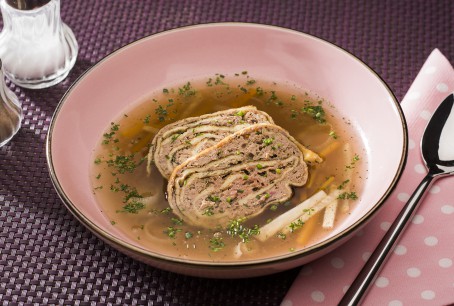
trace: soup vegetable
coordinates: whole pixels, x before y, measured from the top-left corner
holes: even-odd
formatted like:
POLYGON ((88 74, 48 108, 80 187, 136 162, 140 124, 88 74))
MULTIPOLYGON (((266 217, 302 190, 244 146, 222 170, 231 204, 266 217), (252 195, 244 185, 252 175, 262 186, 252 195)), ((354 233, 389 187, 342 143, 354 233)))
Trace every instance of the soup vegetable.
MULTIPOLYGON (((255 79, 246 72, 227 76, 220 74, 167 87, 148 96, 114 120, 102 136, 95 150, 91 172, 93 186, 100 208, 112 224, 146 249, 175 257, 207 261, 224 262, 256 259, 277 256, 305 248, 319 241, 345 218, 361 194, 364 150, 348 120, 340 116, 331 103, 294 85, 255 79), (183 189, 188 182, 180 168, 192 165, 187 156, 173 157, 169 152, 177 152, 174 147, 194 146, 195 160, 200 159, 224 139, 224 148, 243 130, 257 139, 267 158, 272 153, 278 158, 285 148, 274 139, 280 137, 282 143, 288 142, 292 147, 301 149, 307 171, 304 181, 291 185, 290 193, 284 197, 275 196, 262 181, 262 192, 252 188, 234 189, 235 196, 220 192, 219 188, 204 187, 185 203, 195 202, 199 193, 205 209, 199 212, 205 223, 198 223, 171 207, 168 191, 183 189), (224 128, 221 137, 203 135, 205 127, 197 131, 205 117, 228 114, 232 129, 224 128), (169 132, 165 139, 168 147, 160 160, 153 158, 157 135, 162 135, 173 124, 178 125, 180 121, 187 125, 184 131, 169 132), (232 218, 216 218, 215 213, 225 213, 219 207, 231 207, 237 211, 231 214, 232 218), (260 117, 263 122, 248 121, 247 112, 260 117), (204 146, 194 141, 196 137, 212 140, 204 146), (160 166, 169 158, 176 166, 160 166), (242 216, 238 205, 245 206, 248 214, 242 216), (279 133, 264 137, 255 135, 264 132, 279 133), (258 208, 251 209, 248 205, 254 203, 258 208)), ((244 184, 257 172, 256 178, 267 177, 272 183, 283 175, 286 168, 277 164, 252 162, 252 168, 239 167, 234 175, 224 172, 222 178, 227 181, 239 180, 244 184)), ((241 164, 246 155, 239 149, 233 152, 230 158, 241 164)), ((285 157, 289 163, 296 161, 296 153, 285 157)), ((216 174, 203 174, 216 182, 216 174)))

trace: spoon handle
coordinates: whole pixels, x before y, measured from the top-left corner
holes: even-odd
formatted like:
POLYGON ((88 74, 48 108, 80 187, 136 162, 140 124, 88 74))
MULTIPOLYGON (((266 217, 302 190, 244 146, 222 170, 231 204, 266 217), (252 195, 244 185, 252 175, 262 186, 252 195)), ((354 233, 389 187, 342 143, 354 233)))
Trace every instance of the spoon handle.
POLYGON ((371 284, 387 259, 392 250, 414 214, 426 192, 436 176, 429 172, 424 178, 401 211, 398 216, 367 261, 355 280, 349 288, 340 302, 339 305, 358 305, 368 290, 371 284))

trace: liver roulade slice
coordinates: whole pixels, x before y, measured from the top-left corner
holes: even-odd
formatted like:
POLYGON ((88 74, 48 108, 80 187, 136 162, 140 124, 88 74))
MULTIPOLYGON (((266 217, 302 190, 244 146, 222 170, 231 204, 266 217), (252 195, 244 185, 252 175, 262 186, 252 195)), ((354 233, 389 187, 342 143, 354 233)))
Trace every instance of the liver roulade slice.
POLYGON ((241 130, 225 138, 215 145, 190 158, 176 168, 170 177, 167 190, 169 203, 174 213, 183 219, 187 223, 203 227, 224 226, 231 220, 239 218, 255 216, 260 213, 269 205, 286 201, 291 197, 293 192, 291 186, 302 186, 306 183, 308 175, 308 169, 301 150, 301 145, 285 130, 273 124, 257 124, 241 130))
POLYGON ((168 180, 175 167, 186 161, 189 157, 193 156, 205 149, 217 144, 221 140, 237 131, 258 123, 274 123, 271 117, 264 112, 258 110, 253 105, 244 107, 217 112, 196 117, 187 118, 168 125, 162 128, 154 138, 148 156, 148 171, 153 160, 160 173, 168 180))

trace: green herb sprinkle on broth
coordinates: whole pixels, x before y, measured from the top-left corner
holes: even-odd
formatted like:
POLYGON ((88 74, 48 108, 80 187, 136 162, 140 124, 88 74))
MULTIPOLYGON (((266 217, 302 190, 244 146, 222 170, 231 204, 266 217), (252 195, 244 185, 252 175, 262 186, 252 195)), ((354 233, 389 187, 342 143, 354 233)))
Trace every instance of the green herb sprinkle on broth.
MULTIPOLYGON (((330 229, 342 222, 360 199, 366 167, 365 154, 359 137, 346 119, 342 118, 330 102, 295 85, 264 80, 252 76, 246 70, 232 75, 215 74, 204 78, 182 82, 176 85, 166 86, 152 93, 133 107, 124 111, 107 126, 94 151, 91 169, 92 188, 100 208, 111 221, 111 226, 115 226, 146 249, 161 252, 174 257, 223 262, 254 259, 275 256, 299 250, 317 242, 329 233, 330 229), (249 219, 245 217, 231 220, 227 227, 199 228, 190 225, 172 211, 166 199, 167 182, 153 165, 149 175, 146 169, 147 157, 153 137, 164 126, 182 119, 248 105, 252 105, 269 114, 276 124, 287 130, 295 139, 322 157, 324 162, 309 164, 309 178, 305 186, 293 189, 293 197, 288 201, 271 205, 260 215, 249 219), (285 225, 263 241, 261 237, 265 225, 273 226, 273 221, 305 200, 310 199, 318 192, 328 194, 334 190, 336 195, 335 219, 325 221, 328 208, 318 212, 310 208, 301 213, 311 219, 296 218, 288 221, 285 225)), ((206 199, 213 206, 223 202, 230 204, 235 203, 235 197, 221 198, 214 193, 206 199)), ((281 145, 272 138, 263 138, 262 146, 278 151, 281 145)), ((216 212, 208 205, 203 214, 207 217, 216 212)), ((182 134, 174 133, 170 141, 176 141, 182 134)), ((281 175, 282 168, 273 169, 273 175, 281 175)), ((257 163, 255 171, 263 171, 264 165, 257 163)), ((245 172, 240 179, 247 181, 250 176, 245 172)), ((265 193, 259 196, 267 199, 271 194, 265 193)), ((239 112, 237 116, 242 117, 246 114, 239 112)), ((240 194, 245 190, 236 190, 240 194)))

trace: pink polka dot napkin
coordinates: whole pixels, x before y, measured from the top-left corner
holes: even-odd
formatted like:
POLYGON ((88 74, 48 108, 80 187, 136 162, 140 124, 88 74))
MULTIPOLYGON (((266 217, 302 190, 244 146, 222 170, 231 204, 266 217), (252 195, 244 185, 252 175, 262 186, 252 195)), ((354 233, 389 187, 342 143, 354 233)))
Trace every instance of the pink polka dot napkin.
MULTIPOLYGON (((432 114, 441 101, 454 89, 454 70, 449 62, 437 48, 430 55, 401 103, 407 120, 409 132, 409 151, 407 164, 399 184, 375 218, 344 245, 323 257, 304 266, 280 306, 315 305, 336 305, 355 278, 403 206, 427 172, 421 157, 419 144, 424 130, 432 114)), ((378 276, 374 284, 363 301, 363 305, 445 305, 454 303, 454 177, 446 177, 435 181, 413 219, 402 236, 389 259, 378 276)))

